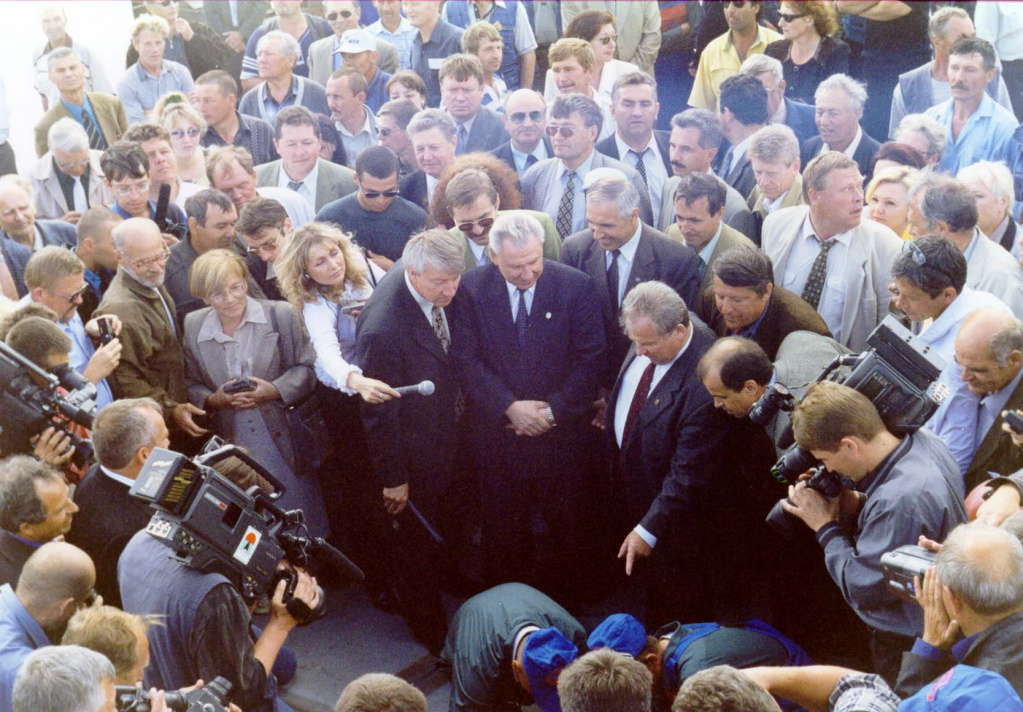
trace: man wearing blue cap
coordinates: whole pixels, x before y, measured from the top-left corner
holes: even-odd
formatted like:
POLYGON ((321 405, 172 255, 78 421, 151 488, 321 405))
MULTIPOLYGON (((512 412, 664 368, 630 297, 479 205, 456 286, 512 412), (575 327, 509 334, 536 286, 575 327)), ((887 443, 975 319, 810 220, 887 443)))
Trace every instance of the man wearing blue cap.
POLYGON ((545 712, 561 712, 556 683, 561 670, 576 659, 586 640, 584 629, 567 611, 540 591, 519 583, 509 583, 492 588, 466 601, 453 616, 441 658, 452 670, 450 711, 461 712, 536 704, 545 712))

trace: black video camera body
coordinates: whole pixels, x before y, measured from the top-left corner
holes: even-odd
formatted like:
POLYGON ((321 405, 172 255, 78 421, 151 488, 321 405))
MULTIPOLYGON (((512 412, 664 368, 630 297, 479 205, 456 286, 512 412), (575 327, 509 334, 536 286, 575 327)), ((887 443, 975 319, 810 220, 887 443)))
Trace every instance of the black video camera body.
MULTIPOLYGON (((166 707, 174 712, 227 712, 232 685, 226 678, 218 676, 211 683, 205 684, 202 688, 189 691, 166 691, 164 698, 166 707)), ((115 701, 117 712, 150 712, 151 708, 150 696, 146 690, 140 686, 116 685, 115 690, 115 701)))
POLYGON ((922 583, 925 572, 935 565, 936 555, 933 551, 914 545, 905 545, 883 555, 880 560, 883 576, 890 591, 900 598, 911 601, 916 601, 916 594, 914 578, 919 577, 922 583))

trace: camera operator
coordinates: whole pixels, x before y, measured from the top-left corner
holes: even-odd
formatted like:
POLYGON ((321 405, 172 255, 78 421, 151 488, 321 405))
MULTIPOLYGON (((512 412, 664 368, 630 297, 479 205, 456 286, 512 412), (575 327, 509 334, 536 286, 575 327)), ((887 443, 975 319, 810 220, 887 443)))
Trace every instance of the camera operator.
MULTIPOLYGON (((14 683, 13 712, 110 712, 116 709, 114 671, 113 665, 102 654, 77 646, 43 647, 27 657, 14 683)), ((153 706, 152 712, 162 712, 166 708, 153 706)))
MULTIPOLYGON (((118 568, 121 597, 126 611, 143 616, 158 616, 163 625, 148 629, 151 659, 145 675, 146 686, 164 689, 178 689, 199 679, 210 680, 223 675, 232 685, 232 701, 247 712, 288 711, 288 706, 276 697, 277 683, 271 669, 288 635, 297 623, 282 602, 285 584, 282 580, 272 595, 269 620, 257 640, 244 632, 250 630, 250 611, 238 590, 221 574, 200 572, 168 557, 166 547, 146 531, 140 531, 131 539, 120 558, 118 568)), ((313 609, 320 603, 315 579, 300 571, 294 597, 313 609)))
POLYGON ((78 508, 69 496, 68 488, 61 474, 47 464, 27 456, 12 456, 0 461, 0 584, 7 583, 16 588, 22 570, 28 558, 44 544, 68 533, 78 508))
POLYGON ((855 491, 846 490, 831 501, 802 482, 789 489, 789 500, 782 503, 784 510, 805 522, 814 532, 824 552, 827 568, 848 603, 871 629, 870 649, 876 673, 893 682, 899 668, 899 656, 913 645, 913 637, 924 626, 920 607, 897 598, 885 584, 879 557, 901 545, 916 543, 919 534, 938 541, 966 518, 958 466, 945 445, 925 428, 901 438, 888 431, 868 397, 846 386, 826 381, 813 384, 791 414, 796 443, 823 463, 830 472, 853 480, 855 491))

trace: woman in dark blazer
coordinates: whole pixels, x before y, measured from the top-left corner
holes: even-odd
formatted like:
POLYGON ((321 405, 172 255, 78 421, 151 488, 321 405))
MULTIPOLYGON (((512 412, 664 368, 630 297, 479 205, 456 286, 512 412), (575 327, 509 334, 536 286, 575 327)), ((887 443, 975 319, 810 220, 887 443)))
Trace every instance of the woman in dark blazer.
POLYGON ((779 14, 779 28, 785 38, 767 45, 765 54, 782 62, 786 87, 786 96, 790 99, 811 105, 815 103, 814 94, 818 84, 829 76, 838 73, 849 74, 850 48, 846 43, 833 37, 838 28, 835 12, 830 2, 812 0, 804 2, 781 2, 779 14))

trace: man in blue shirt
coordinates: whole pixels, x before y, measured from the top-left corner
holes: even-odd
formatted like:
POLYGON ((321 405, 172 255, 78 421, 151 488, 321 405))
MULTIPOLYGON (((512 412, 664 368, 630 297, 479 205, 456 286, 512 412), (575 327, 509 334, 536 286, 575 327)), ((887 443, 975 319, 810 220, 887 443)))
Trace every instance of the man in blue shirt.
POLYGON ((444 58, 461 52, 461 44, 462 30, 440 18, 439 3, 432 0, 424 1, 402 3, 410 23, 419 31, 413 43, 411 54, 411 69, 424 80, 427 90, 427 106, 432 108, 439 107, 441 99, 440 92, 439 71, 444 58))
POLYGON ((297 40, 300 48, 294 67, 294 73, 298 76, 305 78, 309 76, 307 61, 310 47, 315 41, 333 34, 328 20, 301 12, 300 0, 280 0, 272 4, 276 17, 265 22, 251 34, 247 42, 240 75, 242 91, 247 91, 261 82, 258 70, 257 50, 260 39, 269 32, 279 30, 288 34, 297 40))
POLYGON ((194 90, 194 82, 188 68, 179 63, 164 59, 165 43, 170 33, 166 21, 151 15, 143 15, 138 18, 133 26, 132 45, 139 54, 139 61, 128 68, 118 87, 118 95, 124 105, 129 123, 137 123, 149 117, 158 99, 169 92, 178 91, 189 93, 194 90))

